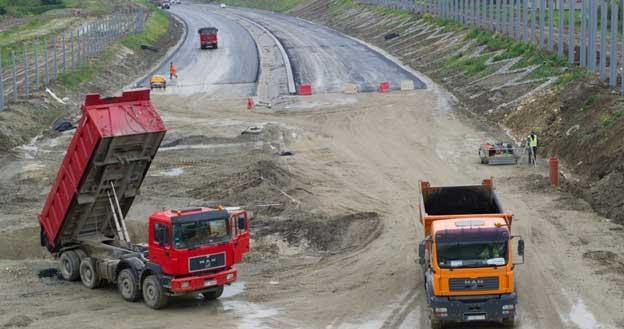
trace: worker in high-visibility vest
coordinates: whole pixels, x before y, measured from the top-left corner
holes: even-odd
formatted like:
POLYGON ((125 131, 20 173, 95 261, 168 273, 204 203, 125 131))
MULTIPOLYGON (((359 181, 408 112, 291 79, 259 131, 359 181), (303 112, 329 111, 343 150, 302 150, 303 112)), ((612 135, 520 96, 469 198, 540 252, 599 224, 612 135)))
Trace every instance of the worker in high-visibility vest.
POLYGON ((175 65, 171 61, 169 69, 170 75, 170 79, 173 79, 173 77, 178 78, 177 74, 177 70, 175 65))
POLYGON ((529 158, 529 164, 534 164, 536 163, 537 155, 538 142, 538 138, 535 132, 531 130, 531 132, 527 139, 529 145, 528 145, 531 149, 533 158, 532 160, 530 156, 529 158))

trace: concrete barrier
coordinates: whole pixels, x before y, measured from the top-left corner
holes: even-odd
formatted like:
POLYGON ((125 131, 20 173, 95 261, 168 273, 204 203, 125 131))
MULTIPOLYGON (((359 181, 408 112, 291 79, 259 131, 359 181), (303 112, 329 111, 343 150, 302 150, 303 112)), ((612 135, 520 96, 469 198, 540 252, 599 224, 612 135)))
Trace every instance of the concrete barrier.
POLYGON ((388 81, 384 81, 379 84, 378 92, 379 91, 381 93, 385 93, 390 91, 390 83, 388 81))
POLYGON ((414 82, 413 80, 402 80, 401 83, 400 90, 403 91, 410 91, 415 89, 414 82))
POLYGON ((298 95, 303 95, 307 96, 308 95, 312 95, 312 86, 309 84, 302 84, 299 86, 298 95))
POLYGON ((348 83, 344 85, 343 92, 343 93, 348 94, 357 94, 358 92, 358 86, 354 84, 348 83))

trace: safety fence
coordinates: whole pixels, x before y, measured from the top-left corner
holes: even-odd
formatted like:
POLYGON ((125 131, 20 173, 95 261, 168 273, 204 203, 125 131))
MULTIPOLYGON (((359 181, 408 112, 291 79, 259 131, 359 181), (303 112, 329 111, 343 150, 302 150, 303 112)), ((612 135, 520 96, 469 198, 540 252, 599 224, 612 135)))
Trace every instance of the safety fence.
POLYGON ((10 49, 0 49, 0 111, 4 110, 7 103, 12 102, 17 102, 20 97, 28 97, 33 93, 45 89, 55 80, 64 75, 88 66, 91 59, 96 57, 113 42, 127 35, 142 32, 144 28, 146 11, 140 7, 133 9, 121 10, 111 15, 75 26, 70 29, 55 35, 17 45, 12 45, 10 49))
POLYGON ((543 49, 555 52, 558 57, 565 59, 571 64, 577 64, 593 72, 598 73, 601 80, 607 82, 613 89, 620 85, 620 93, 624 96, 624 74, 622 67, 624 60, 624 25, 622 1, 588 0, 354 0, 358 3, 381 6, 393 9, 402 9, 417 13, 427 13, 472 27, 476 27, 503 34, 513 39, 533 43, 543 49), (618 80, 618 74, 623 77, 618 80))

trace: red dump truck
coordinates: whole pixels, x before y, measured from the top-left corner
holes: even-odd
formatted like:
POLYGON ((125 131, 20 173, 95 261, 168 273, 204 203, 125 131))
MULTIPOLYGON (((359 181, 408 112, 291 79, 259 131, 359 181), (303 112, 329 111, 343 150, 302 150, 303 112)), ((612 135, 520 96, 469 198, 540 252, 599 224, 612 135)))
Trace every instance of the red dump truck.
POLYGON ((517 297, 514 281, 514 266, 524 263, 524 241, 518 236, 511 235, 512 214, 504 211, 494 191, 493 180, 485 179, 481 185, 433 187, 427 182, 420 181, 420 220, 424 227, 425 237, 419 246, 419 261, 423 268, 426 294, 431 313, 431 328, 439 328, 446 323, 456 322, 487 321, 501 322, 508 326, 513 326, 516 311, 517 297), (512 239, 518 239, 517 255, 523 259, 515 264, 512 258, 512 239))
POLYGON ((200 48, 203 49, 209 48, 218 49, 218 29, 214 27, 205 27, 198 29, 198 33, 200 40, 200 48))
POLYGON ((216 299, 221 295, 224 286, 237 280, 237 271, 232 265, 242 261, 243 256, 249 249, 249 214, 244 210, 236 208, 207 208, 177 209, 155 212, 149 217, 147 225, 147 244, 132 244, 124 220, 135 198, 166 131, 164 124, 151 102, 148 88, 124 92, 120 97, 102 98, 97 94, 88 94, 82 107, 82 116, 39 218, 41 229, 41 244, 60 260, 60 272, 64 279, 71 281, 80 279, 87 288, 96 288, 104 282, 115 283, 124 299, 132 302, 143 298, 145 304, 154 309, 162 308, 167 304, 169 297, 191 293, 201 293, 204 299, 216 299))

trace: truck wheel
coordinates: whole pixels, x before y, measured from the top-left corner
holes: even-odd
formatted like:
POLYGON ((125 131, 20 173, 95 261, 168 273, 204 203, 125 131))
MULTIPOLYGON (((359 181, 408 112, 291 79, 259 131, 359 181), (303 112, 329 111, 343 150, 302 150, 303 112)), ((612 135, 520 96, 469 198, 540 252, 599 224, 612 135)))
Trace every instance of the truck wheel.
POLYGON ((138 280, 133 270, 129 268, 126 268, 121 271, 118 276, 117 281, 118 288, 120 293, 125 300, 132 302, 136 302, 140 297, 140 292, 139 287, 138 280))
POLYGON ((80 265, 80 259, 77 253, 73 250, 69 250, 62 253, 60 257, 60 268, 61 274, 64 279, 68 281, 76 281, 79 279, 80 275, 79 269, 80 265))
POLYGON ((512 328, 514 327, 515 317, 511 317, 509 318, 503 319, 502 323, 504 328, 512 328))
POLYGON ((153 309, 159 309, 165 307, 168 303, 169 296, 166 295, 156 275, 148 275, 143 282, 143 297, 145 304, 149 307, 153 309))
POLYGON ((82 260, 80 264, 80 277, 82 282, 84 286, 90 289, 94 289, 100 286, 101 281, 97 272, 96 268, 96 264, 93 258, 87 257, 82 260))
POLYGON ((224 290, 224 286, 223 285, 219 285, 216 290, 209 292, 202 293, 204 297, 205 300, 215 300, 221 296, 224 290))

